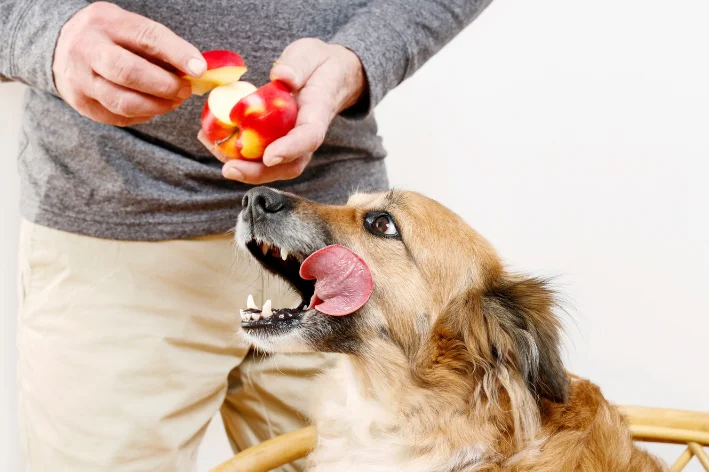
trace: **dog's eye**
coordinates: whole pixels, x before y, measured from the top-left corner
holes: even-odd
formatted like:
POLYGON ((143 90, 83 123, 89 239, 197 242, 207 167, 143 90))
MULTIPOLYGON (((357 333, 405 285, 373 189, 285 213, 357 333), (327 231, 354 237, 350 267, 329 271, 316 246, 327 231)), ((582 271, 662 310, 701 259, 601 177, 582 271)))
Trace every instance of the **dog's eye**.
POLYGON ((389 214, 376 212, 378 213, 371 213, 366 216, 365 222, 368 230, 374 234, 389 237, 398 237, 399 235, 397 228, 392 218, 389 214))

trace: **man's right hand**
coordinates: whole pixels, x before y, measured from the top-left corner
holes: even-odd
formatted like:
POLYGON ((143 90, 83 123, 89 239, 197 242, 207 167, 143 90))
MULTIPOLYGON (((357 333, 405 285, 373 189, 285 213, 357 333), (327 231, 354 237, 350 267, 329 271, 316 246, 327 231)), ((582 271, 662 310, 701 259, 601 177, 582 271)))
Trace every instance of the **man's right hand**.
POLYGON ((128 126, 147 121, 154 116, 166 113, 180 106, 191 93, 190 82, 178 76, 179 71, 200 77, 206 69, 206 63, 198 49, 175 34, 165 26, 106 2, 96 2, 80 10, 62 27, 56 46, 53 67, 54 79, 58 92, 64 100, 81 114, 101 123, 118 126, 128 126))

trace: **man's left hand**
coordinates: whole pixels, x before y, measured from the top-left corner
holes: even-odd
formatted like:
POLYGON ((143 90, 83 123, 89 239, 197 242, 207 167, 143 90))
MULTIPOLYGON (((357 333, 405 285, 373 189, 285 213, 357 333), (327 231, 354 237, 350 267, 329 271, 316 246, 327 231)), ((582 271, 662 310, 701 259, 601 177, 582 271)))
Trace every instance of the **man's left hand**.
POLYGON ((345 47, 326 43, 318 39, 308 38, 295 41, 286 48, 269 75, 272 80, 279 80, 289 86, 295 96, 299 109, 295 127, 285 136, 275 141, 266 148, 262 162, 225 158, 200 132, 198 138, 224 165, 222 171, 226 178, 256 185, 298 177, 309 163, 314 152, 323 142, 331 121, 341 112, 356 103, 365 90, 366 81, 362 65, 357 55, 345 47))

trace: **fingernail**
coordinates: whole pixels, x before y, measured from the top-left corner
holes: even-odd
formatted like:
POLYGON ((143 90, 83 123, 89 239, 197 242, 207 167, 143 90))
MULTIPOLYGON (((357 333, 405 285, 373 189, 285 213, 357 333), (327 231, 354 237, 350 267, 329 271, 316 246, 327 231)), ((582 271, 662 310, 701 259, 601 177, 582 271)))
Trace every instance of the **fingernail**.
POLYGON ((231 167, 224 169, 224 176, 229 179, 234 180, 243 181, 244 177, 243 173, 236 169, 231 167))
POLYGON ((206 71, 207 65, 204 59, 193 58, 188 61, 187 67, 190 73, 194 76, 200 76, 206 71))
MULTIPOLYGON (((280 70, 276 70, 277 74, 272 73, 270 78, 273 80, 283 80, 290 81, 293 85, 297 86, 301 86, 301 80, 298 73, 291 67, 284 64, 280 66, 280 70)), ((274 67, 277 65, 279 64, 275 64, 274 67)))
POLYGON ((184 100, 190 97, 192 92, 191 90, 191 86, 188 85, 183 87, 178 91, 177 97, 184 100))
POLYGON ((284 161, 283 157, 274 157, 269 161, 268 166, 274 166, 279 164, 284 161))

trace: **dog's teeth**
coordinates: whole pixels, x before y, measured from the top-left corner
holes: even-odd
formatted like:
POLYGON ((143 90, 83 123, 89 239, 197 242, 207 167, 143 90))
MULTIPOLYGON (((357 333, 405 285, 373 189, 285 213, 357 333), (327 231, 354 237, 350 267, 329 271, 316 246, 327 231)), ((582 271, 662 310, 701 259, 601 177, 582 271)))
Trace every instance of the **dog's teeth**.
POLYGON ((245 310, 240 310, 240 314, 242 321, 247 321, 249 318, 249 314, 244 311, 245 310))
POLYGON ((247 309, 258 309, 257 305, 255 303, 252 295, 249 295, 247 299, 247 309))
POLYGON ((272 315, 271 302, 270 300, 267 300, 262 309, 262 314, 264 318, 270 317, 272 315))
POLYGON ((279 317, 279 319, 284 319, 285 317, 285 315, 284 314, 280 314, 279 317))
POLYGON ((283 261, 286 261, 287 257, 288 257, 289 253, 287 249, 281 249, 281 257, 283 261))
POLYGON ((268 253, 270 249, 270 245, 268 243, 264 242, 262 242, 260 246, 261 246, 261 249, 264 256, 268 253))

